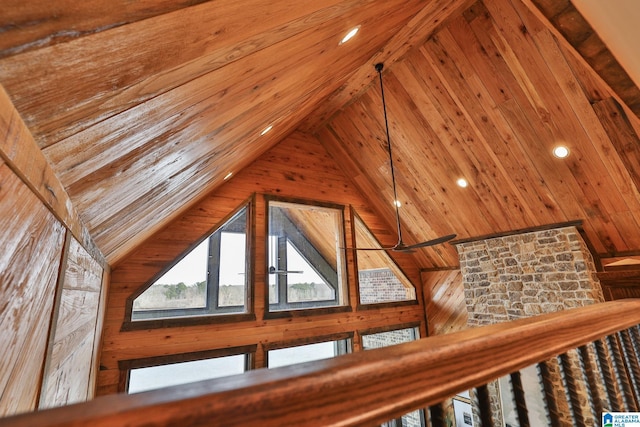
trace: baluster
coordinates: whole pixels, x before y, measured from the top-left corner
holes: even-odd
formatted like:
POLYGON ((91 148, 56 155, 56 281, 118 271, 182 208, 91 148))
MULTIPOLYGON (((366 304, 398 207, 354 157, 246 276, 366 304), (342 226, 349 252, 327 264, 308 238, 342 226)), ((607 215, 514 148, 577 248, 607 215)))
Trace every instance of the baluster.
POLYGON ((636 356, 640 361, 640 333, 637 326, 633 327, 628 329, 630 330, 628 330, 630 334, 632 346, 634 350, 636 356))
POLYGON ((622 352, 624 357, 626 370, 630 378, 636 408, 638 408, 638 399, 640 395, 640 384, 637 383, 640 379, 640 369, 636 355, 628 331, 624 330, 617 333, 622 352))
POLYGON ((619 412, 622 411, 621 393, 620 393, 616 379, 614 378, 610 363, 609 364, 610 358, 608 354, 606 343, 602 340, 598 340, 594 342, 596 350, 598 364, 607 393, 610 409, 615 412, 619 412))
POLYGON ((610 335, 605 338, 612 356, 612 365, 621 389, 626 411, 636 412, 637 408, 633 392, 624 363, 621 353, 620 347, 615 336, 610 335))
POLYGON ((576 383, 571 367, 571 362, 567 354, 565 353, 559 356, 562 374, 568 399, 573 417, 574 423, 579 426, 585 426, 585 421, 581 409, 580 400, 576 383))
POLYGON ((514 397, 517 413, 519 423, 521 427, 529 427, 529 420, 524 391, 522 384, 520 372, 516 370, 516 372, 510 374, 510 379, 512 387, 512 392, 514 397))
POLYGON ((429 407, 430 416, 431 422, 431 427, 445 427, 444 420, 444 412, 441 404, 437 404, 429 407))
POLYGON ((578 348, 578 355, 582 370, 586 378, 587 390, 591 404, 592 412, 595 419, 599 419, 604 411, 604 406, 600 394, 596 377, 596 374, 593 369, 593 364, 591 359, 591 355, 587 346, 582 346, 578 348))
POLYGON ((476 398, 475 402, 478 409, 481 427, 493 427, 494 425, 492 415, 492 411, 490 395, 488 389, 487 385, 484 385, 476 388, 476 398))
POLYGON ((544 398, 551 427, 559 427, 562 425, 561 418, 555 396, 553 382, 553 378, 547 362, 540 362, 537 366, 544 394, 544 398))

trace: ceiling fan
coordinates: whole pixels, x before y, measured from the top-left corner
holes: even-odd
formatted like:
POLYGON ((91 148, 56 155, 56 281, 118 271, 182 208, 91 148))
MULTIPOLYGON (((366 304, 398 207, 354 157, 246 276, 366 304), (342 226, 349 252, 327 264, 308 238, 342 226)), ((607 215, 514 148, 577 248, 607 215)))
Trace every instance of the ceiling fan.
POLYGON ((382 71, 384 67, 384 63, 376 63, 375 68, 379 75, 380 85, 385 125, 390 167, 392 183, 398 241, 394 246, 373 248, 352 248, 356 250, 389 250, 403 252, 411 252, 419 248, 427 247, 439 244, 444 243, 456 237, 456 234, 451 234, 434 239, 410 245, 405 244, 403 240, 400 215, 399 204, 397 193, 394 167, 387 114, 382 75, 382 71))

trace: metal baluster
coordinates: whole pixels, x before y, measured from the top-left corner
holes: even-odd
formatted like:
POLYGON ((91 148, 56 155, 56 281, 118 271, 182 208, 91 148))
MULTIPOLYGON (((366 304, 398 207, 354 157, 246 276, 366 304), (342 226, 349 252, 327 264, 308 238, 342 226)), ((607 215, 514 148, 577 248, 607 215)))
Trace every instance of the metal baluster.
POLYGON ((637 326, 633 327, 628 329, 630 330, 628 330, 630 334, 632 346, 634 350, 636 356, 640 361, 640 333, 637 326))
POLYGON ((602 340, 598 340, 594 342, 596 350, 598 364, 607 393, 610 409, 615 412, 620 412, 622 409, 621 396, 618 388, 618 384, 613 375, 609 362, 610 358, 609 359, 606 343, 602 340))
POLYGON ((591 404, 592 412, 595 419, 599 419, 604 410, 604 406, 601 398, 595 373, 593 369, 593 366, 588 346, 582 346, 577 349, 582 370, 586 378, 587 390, 591 404))
POLYGON ((526 404, 524 389, 523 389, 520 372, 516 370, 516 372, 510 374, 510 379, 512 387, 512 392, 514 397, 517 413, 519 423, 521 427, 528 427, 530 426, 529 422, 528 411, 526 404))
POLYGON ((626 411, 636 412, 637 408, 631 385, 627 373, 621 353, 620 347, 614 334, 606 337, 606 341, 612 356, 612 362, 615 374, 622 391, 622 396, 626 407, 626 411))
POLYGON ((548 414, 551 427, 561 427, 561 418, 555 396, 552 376, 547 362, 540 362, 537 366, 544 394, 544 400, 546 404, 548 414))
POLYGON ((571 361, 566 353, 559 356, 562 374, 568 399, 573 416, 574 424, 580 426, 585 426, 585 421, 581 410, 580 399, 576 383, 571 367, 571 361))
POLYGON ((481 423, 481 427, 493 427, 494 425, 492 415, 492 411, 490 395, 486 384, 475 389, 477 398, 477 407, 479 411, 479 416, 481 423))
POLYGON ((640 395, 640 384, 637 382, 640 381, 640 367, 628 331, 624 330, 617 333, 618 336, 625 362, 626 371, 630 378, 630 382, 632 387, 636 410, 638 407, 638 399, 640 395))
POLYGON ((432 427, 445 427, 444 420, 444 412, 441 404, 437 404, 429 407, 430 416, 431 422, 432 427))

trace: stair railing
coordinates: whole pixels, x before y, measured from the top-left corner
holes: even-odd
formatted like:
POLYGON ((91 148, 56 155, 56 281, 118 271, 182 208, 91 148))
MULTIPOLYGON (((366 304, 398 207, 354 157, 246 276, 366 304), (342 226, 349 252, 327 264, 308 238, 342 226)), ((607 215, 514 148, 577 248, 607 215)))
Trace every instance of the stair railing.
POLYGON ((240 375, 177 386, 137 394, 103 396, 89 402, 1 419, 0 425, 9 427, 68 426, 318 426, 339 425, 343 426, 376 425, 420 408, 429 408, 426 419, 435 427, 445 425, 441 403, 460 392, 472 390, 476 425, 493 425, 497 415, 491 413, 491 384, 501 377, 509 377, 516 406, 518 422, 521 426, 539 425, 530 421, 523 388, 519 384, 520 370, 533 365, 538 371, 549 425, 584 425, 585 418, 597 419, 605 411, 637 411, 640 385, 639 353, 640 335, 640 300, 620 300, 427 338, 404 344, 341 356, 336 358, 273 369, 256 370, 240 375))

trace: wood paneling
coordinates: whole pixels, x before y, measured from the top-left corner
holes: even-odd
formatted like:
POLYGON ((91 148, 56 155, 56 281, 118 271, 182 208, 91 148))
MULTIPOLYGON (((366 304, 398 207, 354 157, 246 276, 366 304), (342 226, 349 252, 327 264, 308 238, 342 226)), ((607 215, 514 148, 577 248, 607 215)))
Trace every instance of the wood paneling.
MULTIPOLYGON (((610 256, 640 250, 638 227, 638 191, 630 154, 619 151, 629 134, 603 115, 603 99, 620 101, 630 129, 640 129, 637 111, 638 87, 607 78, 624 75, 594 32, 567 1, 515 0, 483 3, 470 0, 322 0, 311 2, 248 0, 178 0, 55 2, 9 0, 0 14, 0 80, 70 198, 53 185, 43 187, 42 196, 63 207, 70 199, 89 232, 71 228, 82 243, 89 233, 109 262, 116 265, 133 249, 219 186, 228 172, 238 173, 296 128, 317 134, 346 169, 360 162, 354 180, 387 218, 388 175, 381 143, 381 120, 374 63, 386 62, 393 141, 397 141, 401 196, 408 202, 405 216, 407 235, 417 242, 452 232, 467 237, 581 218, 598 254, 610 256), (565 140, 572 150, 572 157, 561 163, 547 156, 551 144, 565 140), (360 24, 360 32, 349 44, 337 44, 348 28, 360 24), (464 192, 451 183, 461 175, 472 184, 464 192), (610 155, 610 141, 619 141, 617 155, 610 155), (275 125, 270 133, 260 136, 267 125, 275 125)), ((421 251, 417 256, 423 268, 456 267, 455 253, 448 245, 421 251)))
POLYGON ((629 107, 636 115, 640 117, 640 91, 627 73, 609 50, 603 41, 570 1, 544 0, 527 0, 532 2, 544 15, 555 28, 565 37, 568 42, 603 79, 629 107))
POLYGON ((70 0, 52 2, 45 0, 38 0, 25 3, 20 0, 5 0, 0 15, 0 28, 3 36, 0 42, 0 57, 7 56, 75 39, 169 12, 203 2, 208 0, 148 0, 133 2, 124 0, 120 1, 86 0, 81 3, 70 0))
POLYGON ((60 299, 54 319, 54 324, 49 344, 50 348, 46 364, 39 408, 46 408, 86 401, 93 396, 93 388, 90 388, 90 373, 93 368, 96 337, 100 336, 98 317, 99 313, 102 278, 102 268, 82 247, 76 240, 72 238, 68 249, 60 299))
POLYGON ((625 270, 622 265, 620 270, 598 272, 597 275, 599 280, 606 300, 609 301, 628 298, 640 298, 640 273, 636 266, 628 266, 625 270))
POLYGON ((421 272, 423 287, 423 292, 427 317, 427 324, 429 335, 437 335, 444 334, 466 329, 468 318, 464 289, 460 270, 456 269, 454 270, 426 271, 421 272))
POLYGON ((101 250, 112 263, 176 216, 163 214, 180 210, 187 200, 193 202, 220 184, 226 173, 244 167, 290 131, 349 76, 354 68, 366 61, 424 5, 425 1, 331 0, 302 2, 226 1, 206 2, 49 46, 0 59, 0 83, 4 86, 64 184, 101 250), (339 47, 339 40, 353 25, 360 25, 362 35, 339 47), (260 138, 260 132, 270 123, 278 130, 260 138))
POLYGON ((21 180, 4 162, 0 160, 0 247, 0 327, 0 412, 0 416, 35 410, 39 392, 57 280, 64 237, 65 229, 21 180))
MULTIPOLYGON (((257 344, 271 344, 385 326, 412 323, 424 323, 419 270, 411 255, 396 253, 391 254, 417 289, 418 304, 405 306, 385 307, 357 312, 328 313, 317 315, 265 319, 264 312, 266 267, 262 261, 251 266, 256 320, 233 323, 218 323, 147 330, 121 331, 127 298, 157 275, 196 241, 211 231, 239 206, 255 195, 255 225, 252 249, 256 260, 266 260, 264 240, 266 231, 266 202, 261 193, 272 195, 347 206, 345 235, 352 236, 349 209, 353 208, 384 244, 394 245, 396 239, 392 226, 379 218, 376 212, 337 167, 334 160, 314 137, 300 133, 295 133, 283 141, 180 217, 151 238, 112 270, 101 362, 103 368, 99 374, 99 395, 117 392, 119 376, 117 361, 257 344)), ((355 274, 353 254, 347 251, 347 270, 349 281, 349 304, 354 311, 358 304, 355 286, 355 274)))
MULTIPOLYGON (((608 87, 554 36, 553 32, 518 0, 499 0, 476 4, 457 16, 420 47, 410 52, 384 75, 384 81, 399 196, 403 203, 402 216, 412 240, 423 241, 454 232, 461 238, 582 219, 585 232, 598 255, 610 255, 638 251, 640 199, 634 166, 637 162, 632 141, 637 141, 637 118, 616 106, 608 87), (550 151, 558 143, 566 143, 572 154, 564 160, 554 158, 550 151), (465 177, 470 185, 463 189, 455 185, 458 177, 465 177), (602 101, 594 103, 596 93, 602 101)), ((350 170, 362 189, 372 188, 368 195, 388 219, 393 213, 379 86, 372 86, 367 92, 336 115, 317 135, 345 170, 350 170)), ((425 249, 421 264, 424 268, 457 266, 457 255, 450 245, 425 249)))
POLYGON ((83 245, 91 251, 93 257, 101 262, 105 263, 103 256, 96 247, 88 231, 80 219, 78 214, 71 202, 65 189, 49 164, 37 146, 32 136, 1 86, 0 88, 0 156, 7 164, 32 190, 54 214, 73 234, 83 245))
POLYGON ((326 101, 321 104, 304 120, 299 129, 305 131, 316 131, 328 121, 336 112, 355 98, 359 97, 377 77, 377 73, 372 66, 382 61, 388 67, 399 60, 412 49, 422 44, 440 28, 446 25, 451 17, 456 16, 472 4, 474 0, 431 0, 415 16, 393 36, 385 46, 377 52, 364 64, 351 74, 347 82, 334 92, 326 101))

